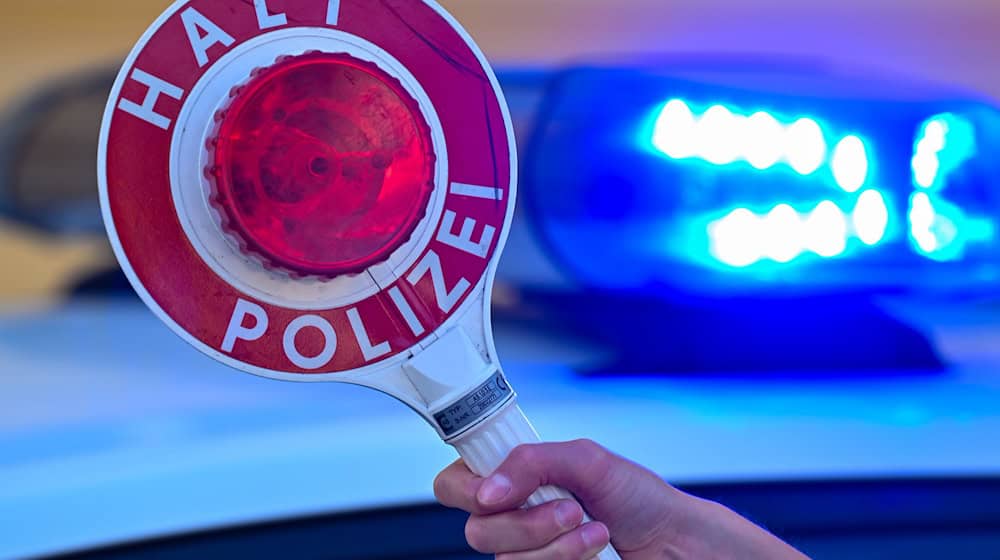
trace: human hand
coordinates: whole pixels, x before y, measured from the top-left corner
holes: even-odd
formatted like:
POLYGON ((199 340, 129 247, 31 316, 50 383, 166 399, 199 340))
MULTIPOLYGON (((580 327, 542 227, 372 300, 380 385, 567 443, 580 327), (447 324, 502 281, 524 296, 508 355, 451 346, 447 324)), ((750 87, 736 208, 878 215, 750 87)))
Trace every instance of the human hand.
POLYGON ((677 490, 646 469, 612 453, 591 441, 518 446, 490 478, 481 478, 472 473, 461 460, 447 467, 435 480, 435 495, 442 504, 470 512, 465 535, 471 547, 480 552, 497 555, 498 560, 582 560, 594 557, 611 541, 624 560, 683 559, 803 560, 804 556, 757 526, 720 505, 701 500, 677 490), (556 485, 574 494, 581 502, 562 500, 527 509, 521 509, 528 497, 541 486, 556 485), (584 523, 583 505, 595 521, 584 523))

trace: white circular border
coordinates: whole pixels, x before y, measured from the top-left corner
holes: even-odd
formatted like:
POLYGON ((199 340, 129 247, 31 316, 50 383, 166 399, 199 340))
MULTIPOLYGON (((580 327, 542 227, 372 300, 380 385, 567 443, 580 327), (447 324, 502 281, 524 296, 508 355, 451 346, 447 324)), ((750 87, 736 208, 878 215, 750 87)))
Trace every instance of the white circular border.
POLYGON ((185 233, 202 260, 229 285, 256 300, 291 309, 317 311, 353 305, 375 294, 412 266, 431 240, 443 212, 447 190, 448 164, 447 148, 442 125, 431 100, 417 80, 401 63, 382 48, 356 36, 337 30, 313 27, 298 27, 265 33, 238 46, 213 63, 190 92, 177 118, 170 152, 170 179, 175 208, 185 233), (279 57, 300 55, 310 51, 343 53, 374 64, 401 83, 406 91, 417 101, 423 116, 431 131, 432 145, 436 156, 434 188, 426 212, 409 240, 392 254, 385 266, 375 265, 362 273, 329 279, 313 277, 292 278, 287 274, 265 268, 260 258, 246 255, 223 230, 218 212, 209 202, 211 186, 203 171, 213 163, 206 143, 217 127, 213 116, 229 103, 233 85, 247 82, 254 69, 272 65, 279 57))
MULTIPOLYGON (((393 394, 409 404, 409 400, 401 389, 365 381, 366 376, 395 367, 411 357, 413 348, 377 363, 353 370, 324 374, 296 374, 266 369, 239 361, 209 346, 190 334, 162 309, 139 279, 125 252, 115 226, 111 212, 107 181, 107 149, 110 126, 124 82, 128 79, 128 72, 152 37, 170 17, 190 1, 176 0, 146 31, 126 59, 111 91, 101 127, 97 166, 102 215, 112 248, 127 278, 146 306, 179 337, 204 354, 232 368, 262 377, 284 381, 301 382, 344 382, 362 385, 393 394)), ((471 294, 434 333, 443 332, 455 326, 473 306, 481 306, 486 347, 491 356, 496 356, 491 317, 491 294, 499 260, 506 245, 515 211, 509 207, 497 246, 484 277, 473 289, 482 296, 471 294)), ((494 72, 480 48, 456 19, 434 0, 421 0, 441 16, 462 38, 473 53, 487 76, 498 101, 505 125, 510 155, 510 182, 508 194, 512 205, 516 199, 518 170, 516 142, 508 104, 494 72)), ((426 416, 425 411, 415 408, 418 413, 426 416)))

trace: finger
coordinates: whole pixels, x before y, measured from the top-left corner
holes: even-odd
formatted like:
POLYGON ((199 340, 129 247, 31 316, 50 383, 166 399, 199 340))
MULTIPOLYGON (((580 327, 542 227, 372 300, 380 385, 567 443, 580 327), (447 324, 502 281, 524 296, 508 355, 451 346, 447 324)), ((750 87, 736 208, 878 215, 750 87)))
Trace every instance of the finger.
POLYGON ((444 469, 436 478, 433 486, 436 499, 443 505, 447 507, 460 509, 470 513, 483 513, 476 499, 476 495, 482 483, 482 479, 470 471, 463 461, 460 459, 444 469))
POLYGON ((588 560, 598 555, 609 543, 610 539, 608 530, 602 523, 592 522, 584 525, 571 532, 564 535, 542 548, 525 552, 504 553, 496 556, 496 560, 588 560))
POLYGON ((497 470, 480 484, 476 497, 479 510, 488 513, 496 513, 520 507, 540 486, 552 485, 558 486, 576 495, 585 503, 591 503, 612 495, 620 477, 611 475, 615 456, 595 443, 584 439, 566 443, 547 443, 521 446, 515 449, 497 470))
POLYGON ((568 500, 561 500, 526 510, 518 510, 487 516, 471 516, 466 526, 466 539, 472 548, 484 554, 495 554, 539 549, 551 543, 561 536, 579 527, 583 520, 584 513, 579 504, 568 500))

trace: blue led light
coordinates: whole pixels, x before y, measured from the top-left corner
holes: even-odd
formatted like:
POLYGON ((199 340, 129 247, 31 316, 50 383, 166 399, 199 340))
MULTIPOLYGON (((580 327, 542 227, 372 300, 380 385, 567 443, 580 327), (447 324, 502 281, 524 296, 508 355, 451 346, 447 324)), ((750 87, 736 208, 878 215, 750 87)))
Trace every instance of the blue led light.
POLYGON ((930 188, 936 182, 940 168, 939 153, 945 148, 945 139, 947 128, 941 119, 933 119, 924 124, 920 139, 916 142, 915 153, 912 162, 915 184, 924 188, 930 188))
POLYGON ((697 124, 694 114, 685 102, 676 99, 668 102, 661 111, 654 126, 653 141, 654 146, 669 157, 676 159, 695 157, 697 145, 693 140, 697 129, 697 124))
POLYGON ((913 158, 911 162, 914 184, 923 189, 941 189, 945 187, 948 175, 977 154, 975 128, 967 120, 950 113, 945 113, 930 118, 921 126, 915 146, 913 158))
POLYGON ((745 128, 747 140, 745 142, 746 148, 744 154, 747 162, 758 170, 764 170, 777 165, 783 156, 783 139, 785 132, 784 128, 773 116, 768 113, 762 111, 753 114, 747 120, 745 128))
MULTIPOLYGON (((814 175, 826 165, 834 186, 851 197, 844 206, 832 200, 820 201, 811 212, 799 213, 790 203, 779 202, 763 215, 746 208, 736 208, 723 218, 710 222, 707 229, 712 258, 723 264, 741 269, 764 261, 785 264, 809 253, 824 258, 836 258, 851 250, 850 239, 857 239, 857 246, 875 247, 889 240, 892 211, 882 191, 864 187, 873 182, 871 153, 864 139, 854 134, 843 136, 830 148, 827 131, 813 118, 801 117, 788 124, 763 110, 745 116, 722 104, 708 105, 703 112, 696 112, 688 102, 673 98, 659 109, 653 128, 652 145, 660 152, 674 160, 698 160, 722 167, 741 161, 762 172, 782 164, 804 177, 814 175)), ((975 131, 969 121, 947 112, 926 120, 920 128, 912 160, 913 180, 918 189, 942 190, 947 184, 947 176, 976 154, 975 131)), ((976 226, 979 237, 988 236, 983 221, 970 220, 959 208, 939 195, 932 196, 912 196, 908 213, 909 236, 916 253, 938 261, 959 259, 976 226)))
POLYGON ((808 250, 824 258, 830 258, 838 256, 844 253, 847 247, 847 239, 848 231, 847 220, 843 212, 831 201, 822 201, 806 220, 806 237, 808 250))
POLYGON ((788 263, 808 252, 827 259, 845 254, 848 238, 848 220, 844 212, 833 201, 823 201, 807 214, 798 213, 790 204, 779 204, 761 217, 747 208, 737 208, 722 218, 709 224, 708 229, 712 256, 722 263, 737 268, 744 268, 765 260, 780 263, 788 263))
MULTIPOLYGON (((851 194, 859 192, 870 180, 871 163, 868 148, 864 140, 856 135, 842 136, 830 152, 826 139, 827 134, 817 120, 805 116, 785 125, 770 113, 760 110, 745 117, 722 104, 709 105, 699 116, 684 100, 672 99, 657 112, 652 134, 652 144, 658 151, 675 160, 694 159, 721 166, 741 161, 762 172, 783 163, 801 176, 812 176, 826 164, 839 191, 851 194)), ((850 214, 831 200, 822 200, 811 212, 800 213, 787 203, 778 203, 762 216, 747 208, 736 208, 722 218, 709 223, 707 229, 711 255, 716 261, 732 267, 744 268, 763 261, 788 263, 807 253, 824 258, 833 258, 846 254, 852 237, 860 240, 863 245, 874 246, 885 239, 890 219, 890 211, 882 194, 870 189, 848 203, 856 208, 850 214)))
POLYGON ((780 204, 770 211, 764 219, 764 246, 765 256, 771 260, 781 263, 791 262, 803 252, 804 248, 802 244, 802 221, 798 213, 789 204, 780 204))
POLYGON ((884 197, 878 190, 867 190, 860 195, 852 217, 855 234, 860 241, 866 245, 873 246, 884 240, 887 232, 890 218, 889 210, 884 197))
POLYGON ((679 99, 672 99, 659 110, 654 123, 651 142, 655 149, 673 159, 697 159, 718 165, 726 165, 739 161, 746 162, 760 170, 768 169, 783 162, 802 175, 810 175, 816 172, 827 159, 827 146, 823 131, 818 122, 810 118, 801 118, 786 126, 782 124, 771 114, 761 111, 748 116, 737 114, 725 105, 717 104, 709 106, 700 116, 695 114, 688 103, 679 99))
POLYGON ((743 133, 743 119, 735 115, 728 109, 721 105, 714 105, 708 109, 698 122, 694 143, 697 150, 707 162, 719 165, 730 164, 738 159, 746 145, 746 139, 743 133))
POLYGON ((869 170, 869 162, 866 148, 864 142, 857 136, 851 135, 843 138, 834 149, 831 165, 835 180, 840 187, 847 192, 852 193, 857 192, 866 182, 869 170))
POLYGON ((940 167, 940 161, 935 153, 923 151, 915 155, 912 164, 914 175, 914 182, 919 186, 925 188, 930 188, 936 181, 940 167))
POLYGON ((711 241, 711 251, 714 257, 724 264, 739 268, 746 267, 758 262, 763 258, 762 224, 761 219, 748 209, 742 208, 733 211, 725 217, 709 225, 709 230, 711 241))
POLYGON ((989 242, 996 238, 996 227, 993 220, 969 215, 956 205, 933 193, 917 192, 912 195, 908 214, 910 226, 910 238, 915 250, 927 258, 937 261, 952 261, 960 259, 964 256, 971 243, 989 242))
POLYGON ((824 161, 826 157, 827 148, 822 129, 814 119, 802 118, 793 123, 788 129, 785 136, 785 151, 789 163, 794 170, 803 175, 809 175, 817 171, 824 161))
POLYGON ((917 250, 929 258, 936 260, 951 260, 959 257, 961 250, 961 241, 959 237, 959 222, 964 221, 961 211, 957 208, 940 200, 935 201, 928 193, 918 192, 911 196, 909 212, 910 234, 917 250))
POLYGON ((949 188, 949 176, 977 153, 975 128, 968 120, 951 113, 943 113, 926 120, 920 127, 911 163, 914 183, 919 191, 911 196, 908 214, 910 230, 910 239, 916 253, 937 261, 953 261, 962 258, 969 242, 991 240, 996 236, 992 220, 971 217, 955 204, 946 200, 944 191, 949 188))

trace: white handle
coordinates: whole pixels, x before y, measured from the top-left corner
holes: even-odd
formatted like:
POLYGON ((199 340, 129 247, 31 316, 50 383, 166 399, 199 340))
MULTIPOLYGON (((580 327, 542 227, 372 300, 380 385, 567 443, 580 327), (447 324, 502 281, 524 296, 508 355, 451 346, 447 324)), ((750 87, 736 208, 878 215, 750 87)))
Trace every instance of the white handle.
MULTIPOLYGON (((522 444, 541 443, 540 437, 521 410, 516 404, 511 404, 491 418, 450 443, 456 448, 468 467, 477 475, 486 476, 494 472, 502 463, 514 448, 522 444)), ((526 502, 527 507, 533 507, 556 500, 565 499, 576 500, 568 491, 552 486, 547 486, 538 489, 526 502)), ((596 557, 600 560, 620 560, 619 556, 610 544, 596 557)), ((585 521, 589 521, 589 517, 585 516, 585 521)))

